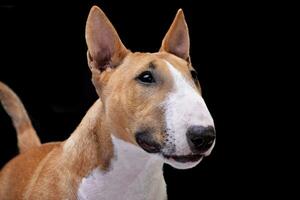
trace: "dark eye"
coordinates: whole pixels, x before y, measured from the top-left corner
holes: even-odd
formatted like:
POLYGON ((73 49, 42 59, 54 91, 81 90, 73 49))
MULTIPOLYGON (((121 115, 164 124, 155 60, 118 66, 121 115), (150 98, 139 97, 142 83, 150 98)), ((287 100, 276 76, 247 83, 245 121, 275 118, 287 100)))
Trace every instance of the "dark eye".
POLYGON ((142 72, 137 78, 137 80, 144 84, 148 84, 155 83, 155 80, 151 72, 149 71, 144 71, 146 72, 142 72))
POLYGON ((191 73, 191 75, 194 81, 197 82, 198 80, 198 75, 196 71, 194 70, 192 70, 191 73))

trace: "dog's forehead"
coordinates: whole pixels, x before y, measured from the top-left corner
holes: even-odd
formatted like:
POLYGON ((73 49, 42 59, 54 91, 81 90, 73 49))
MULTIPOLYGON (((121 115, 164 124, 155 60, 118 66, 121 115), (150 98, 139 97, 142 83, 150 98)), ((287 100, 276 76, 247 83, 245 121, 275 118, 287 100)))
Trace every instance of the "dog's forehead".
POLYGON ((168 53, 163 52, 153 53, 147 53, 135 52, 127 56, 123 63, 124 68, 127 72, 128 73, 133 72, 131 73, 135 73, 138 71, 146 69, 151 65, 158 69, 158 70, 163 71, 168 68, 168 63, 170 64, 180 72, 185 78, 189 78, 190 71, 192 67, 188 62, 173 55, 168 53))

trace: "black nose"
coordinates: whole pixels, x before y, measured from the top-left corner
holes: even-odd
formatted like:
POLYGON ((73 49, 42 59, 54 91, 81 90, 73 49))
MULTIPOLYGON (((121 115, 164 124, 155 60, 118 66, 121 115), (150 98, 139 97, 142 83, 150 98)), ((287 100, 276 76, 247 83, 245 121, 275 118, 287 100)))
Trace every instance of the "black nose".
POLYGON ((194 153, 203 153, 209 149, 212 145, 216 137, 215 133, 215 129, 211 126, 206 127, 200 126, 191 126, 190 128, 189 126, 187 133, 187 137, 188 143, 194 153))

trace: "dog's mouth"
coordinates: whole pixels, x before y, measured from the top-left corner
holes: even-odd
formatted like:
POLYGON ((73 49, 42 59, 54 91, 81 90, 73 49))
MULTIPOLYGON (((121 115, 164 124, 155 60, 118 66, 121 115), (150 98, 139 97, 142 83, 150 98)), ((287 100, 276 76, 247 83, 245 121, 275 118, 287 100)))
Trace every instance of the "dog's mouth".
POLYGON ((163 157, 167 159, 172 159, 178 162, 183 163, 192 162, 196 162, 198 161, 204 157, 204 155, 199 154, 183 155, 167 155, 163 154, 163 157))

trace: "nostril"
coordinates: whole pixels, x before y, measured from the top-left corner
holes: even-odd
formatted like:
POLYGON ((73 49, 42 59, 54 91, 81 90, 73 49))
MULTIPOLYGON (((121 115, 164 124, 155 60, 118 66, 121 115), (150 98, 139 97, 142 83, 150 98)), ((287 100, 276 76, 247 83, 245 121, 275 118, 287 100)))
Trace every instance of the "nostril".
POLYGON ((206 148, 210 148, 212 145, 215 139, 215 136, 207 135, 205 138, 206 142, 204 144, 206 148))
POLYGON ((211 138, 208 142, 208 145, 212 145, 215 139, 215 137, 211 138))
POLYGON ((195 138, 191 139, 192 143, 194 143, 194 145, 198 146, 202 146, 204 142, 204 139, 200 137, 199 138, 195 138))

